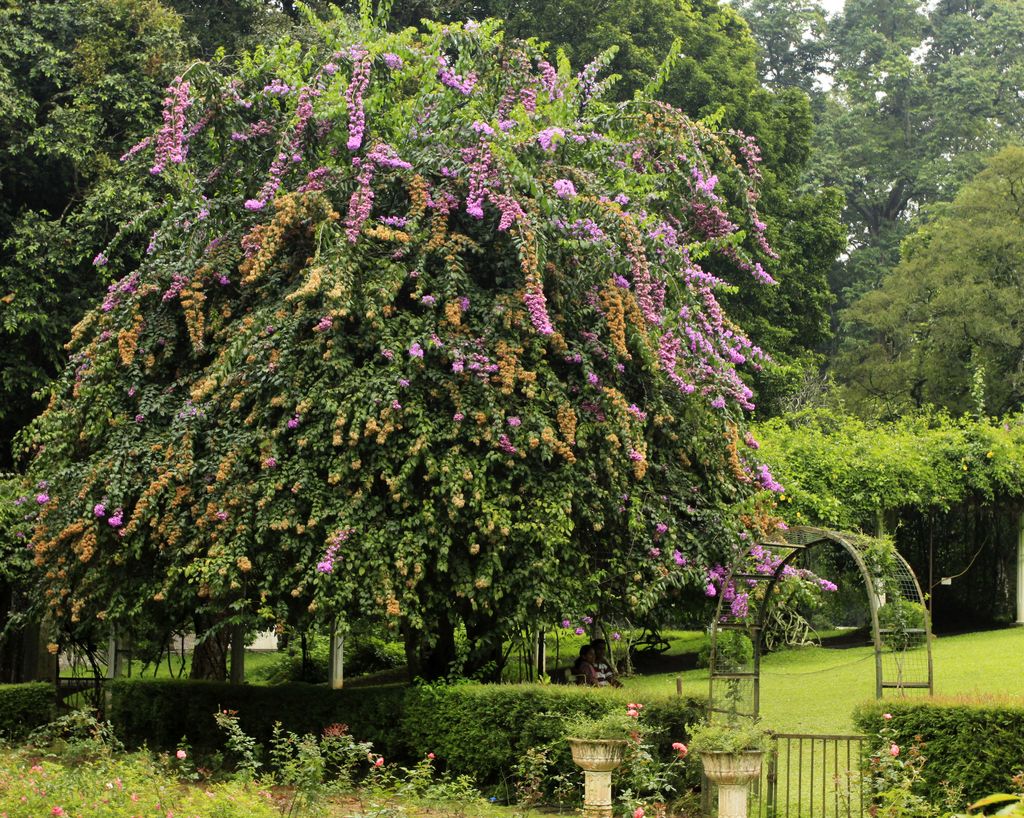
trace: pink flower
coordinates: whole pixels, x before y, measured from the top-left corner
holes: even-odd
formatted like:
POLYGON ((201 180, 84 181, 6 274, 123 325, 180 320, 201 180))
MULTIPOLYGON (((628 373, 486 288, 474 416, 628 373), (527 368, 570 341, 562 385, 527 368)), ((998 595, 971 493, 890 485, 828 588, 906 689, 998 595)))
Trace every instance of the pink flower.
POLYGON ((885 720, 891 720, 893 717, 891 713, 884 713, 882 717, 885 720))
POLYGON ((453 413, 453 421, 457 422, 461 422, 464 418, 464 414, 460 412, 453 413))
POLYGON ((384 758, 381 756, 376 759, 374 763, 375 768, 376 767, 380 767, 384 765, 384 758))
POLYGON ((890 755, 895 758, 899 755, 900 749, 898 745, 893 742, 890 746, 889 751, 890 755))
POLYGON ((54 806, 51 811, 51 815, 56 816, 62 816, 66 815, 66 814, 62 807, 58 806, 54 806))
POLYGON ((631 708, 627 710, 627 715, 633 718, 639 718, 639 711, 631 708))
POLYGON ((645 812, 642 806, 641 807, 637 807, 633 814, 633 818, 645 818, 645 812))
POLYGON ((427 754, 427 758, 430 760, 434 760, 435 758, 435 754, 432 752, 431 752, 427 754))
POLYGON ((48 494, 44 492, 37 494, 36 499, 37 504, 44 505, 49 502, 50 498, 48 494))
POLYGON ((671 745, 672 749, 676 751, 679 758, 684 758, 688 753, 688 746, 680 742, 676 742, 671 745))
POLYGON ((187 757, 187 752, 183 749, 178 749, 176 753, 176 758, 179 760, 185 760, 187 757))

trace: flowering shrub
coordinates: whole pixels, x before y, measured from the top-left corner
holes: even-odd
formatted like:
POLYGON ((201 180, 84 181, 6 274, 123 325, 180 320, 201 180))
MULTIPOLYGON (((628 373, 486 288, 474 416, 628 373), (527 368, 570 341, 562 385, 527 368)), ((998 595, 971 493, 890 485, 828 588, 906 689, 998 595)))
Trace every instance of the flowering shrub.
POLYGON ((163 627, 238 621, 278 624, 311 616, 377 615, 402 628, 421 676, 446 676, 456 658, 454 631, 464 626, 471 646, 466 668, 499 667, 503 634, 523 623, 556 621, 573 605, 649 611, 671 587, 702 586, 706 570, 749 534, 773 524, 752 505, 758 492, 780 490, 741 427, 753 400, 739 370, 759 367, 764 355, 720 309, 716 269, 731 264, 760 287, 772 254, 756 212, 759 153, 753 138, 715 129, 643 94, 624 104, 602 102, 604 57, 575 75, 566 63, 551 67, 531 43, 504 43, 496 22, 388 34, 338 14, 307 47, 290 41, 242 58, 235 70, 199 63, 170 85, 158 134, 125 154, 161 190, 166 206, 140 213, 102 256, 116 283, 73 333, 69 366, 54 387, 49 407, 22 437, 34 479, 49 480, 46 500, 30 504, 31 545, 54 623, 84 633, 114 623, 163 627), (147 234, 146 260, 130 267, 121 244, 147 234))

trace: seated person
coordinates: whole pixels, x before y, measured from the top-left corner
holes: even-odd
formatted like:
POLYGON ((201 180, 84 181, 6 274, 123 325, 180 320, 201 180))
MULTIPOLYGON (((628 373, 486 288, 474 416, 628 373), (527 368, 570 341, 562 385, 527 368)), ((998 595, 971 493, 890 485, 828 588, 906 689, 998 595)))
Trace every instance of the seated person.
POLYGON ((598 684, 597 676, 594 664, 596 656, 594 649, 591 645, 585 645, 580 648, 579 656, 572 667, 572 673, 575 684, 594 686, 598 684))
POLYGON ((594 640, 590 646, 594 652, 594 657, 593 665, 598 686, 605 686, 622 687, 622 683, 618 679, 615 672, 606 658, 607 644, 604 640, 594 640))

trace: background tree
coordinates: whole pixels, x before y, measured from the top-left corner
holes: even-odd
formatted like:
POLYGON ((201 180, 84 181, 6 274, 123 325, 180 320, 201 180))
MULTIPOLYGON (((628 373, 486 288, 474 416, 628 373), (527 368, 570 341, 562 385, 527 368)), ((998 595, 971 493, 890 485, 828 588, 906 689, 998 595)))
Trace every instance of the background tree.
POLYGON ((868 293, 843 314, 848 327, 838 366, 852 398, 891 415, 932 403, 955 412, 976 411, 1000 414, 1019 410, 1024 393, 1024 287, 1024 148, 1010 145, 986 162, 984 170, 963 187, 951 204, 935 207, 903 245, 903 259, 874 292, 868 293))
POLYGON ((357 32, 339 15, 305 48, 289 40, 242 59, 236 73, 197 64, 168 91, 162 131, 130 152, 165 205, 134 217, 156 233, 142 262, 110 245, 108 266, 122 275, 73 333, 71 361, 54 388, 49 408, 23 436, 33 480, 50 481, 35 507, 32 538, 49 611, 68 635, 116 624, 152 631, 194 622, 209 633, 231 622, 282 623, 309 616, 384 617, 404 634, 412 673, 435 678, 457 667, 492 675, 500 668, 504 635, 524 624, 559 621, 571 606, 605 614, 652 609, 672 587, 704 587, 707 565, 739 546, 741 532, 772 524, 749 503, 758 490, 778 488, 745 447, 741 424, 752 399, 736 368, 758 365, 759 351, 722 312, 708 265, 725 257, 756 282, 770 262, 754 204, 758 159, 752 139, 717 132, 642 94, 627 104, 601 103, 600 63, 574 75, 564 61, 556 68, 528 44, 502 44, 492 24, 430 28, 426 34, 371 34, 368 19, 357 32))
POLYGON ((771 88, 798 88, 812 97, 820 93, 819 80, 827 71, 826 16, 819 0, 738 0, 735 7, 751 28, 759 48, 759 78, 771 88))

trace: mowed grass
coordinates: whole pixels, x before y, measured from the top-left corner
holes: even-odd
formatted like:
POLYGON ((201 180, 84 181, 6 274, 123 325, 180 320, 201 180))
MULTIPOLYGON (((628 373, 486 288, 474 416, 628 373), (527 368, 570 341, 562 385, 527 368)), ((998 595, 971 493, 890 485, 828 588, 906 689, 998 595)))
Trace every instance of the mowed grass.
MULTIPOLYGON (((807 647, 777 652, 762 660, 761 713, 768 727, 780 732, 811 733, 855 733, 851 712, 857 704, 875 699, 874 653, 872 647, 834 648, 807 647)), ((1010 628, 935 638, 933 644, 935 695, 946 697, 1018 697, 1024 701, 1024 628, 1010 628)), ((684 693, 708 693, 708 675, 706 669, 626 679, 627 690, 636 691, 636 697, 642 700, 644 694, 664 694, 675 690, 677 676, 682 676, 684 693)), ((920 692, 911 690, 908 695, 919 696, 920 692)))

